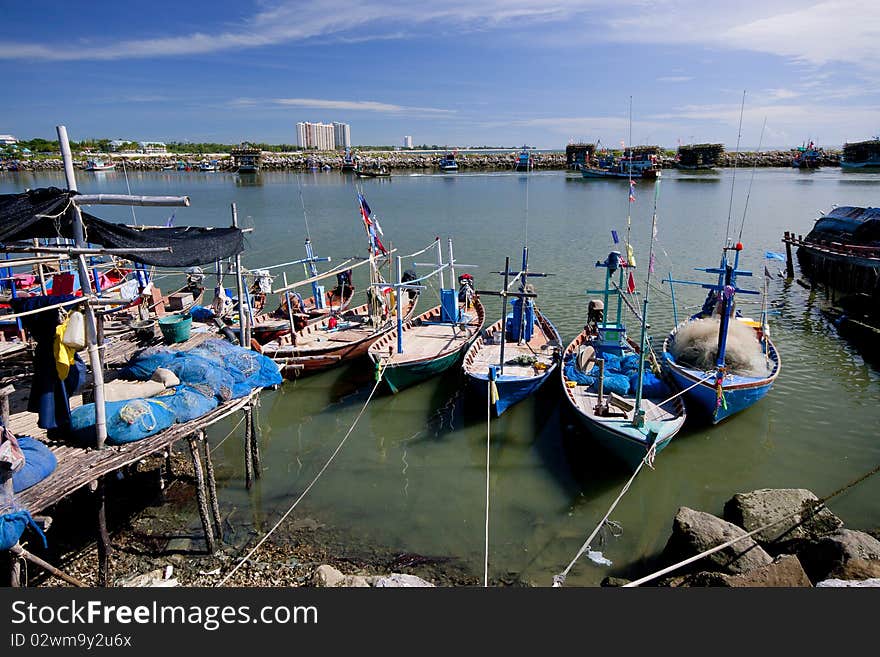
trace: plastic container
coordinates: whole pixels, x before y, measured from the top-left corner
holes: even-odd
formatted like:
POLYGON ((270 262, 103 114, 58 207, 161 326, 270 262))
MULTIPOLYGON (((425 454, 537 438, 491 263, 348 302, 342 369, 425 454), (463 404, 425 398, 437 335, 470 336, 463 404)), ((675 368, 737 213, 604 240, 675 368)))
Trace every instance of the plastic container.
POLYGON ((183 315, 175 314, 159 319, 159 324, 165 343, 170 344, 184 342, 190 337, 192 322, 192 317, 188 314, 183 315))

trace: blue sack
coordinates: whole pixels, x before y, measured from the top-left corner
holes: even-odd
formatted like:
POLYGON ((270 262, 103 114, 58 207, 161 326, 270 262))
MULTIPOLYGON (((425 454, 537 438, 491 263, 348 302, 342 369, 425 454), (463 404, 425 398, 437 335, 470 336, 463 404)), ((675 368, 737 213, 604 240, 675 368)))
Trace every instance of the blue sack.
POLYGON ((190 314, 193 320, 199 322, 209 322, 213 320, 215 316, 213 309, 207 307, 195 305, 190 308, 190 314))
POLYGON ((20 510, 0 515, 0 551, 6 551, 13 547, 20 539, 26 527, 29 525, 35 530, 42 540, 44 548, 48 548, 45 536, 40 528, 33 520, 29 512, 25 510, 20 510))
POLYGON ((585 385, 589 386, 594 384, 596 380, 595 377, 587 374, 578 369, 575 363, 572 361, 565 365, 564 371, 564 375, 567 380, 573 381, 581 385, 585 385))
POLYGON ((42 442, 29 436, 23 436, 16 439, 25 457, 25 464, 21 469, 13 474, 13 493, 19 493, 48 477, 57 468, 57 459, 53 452, 42 442))

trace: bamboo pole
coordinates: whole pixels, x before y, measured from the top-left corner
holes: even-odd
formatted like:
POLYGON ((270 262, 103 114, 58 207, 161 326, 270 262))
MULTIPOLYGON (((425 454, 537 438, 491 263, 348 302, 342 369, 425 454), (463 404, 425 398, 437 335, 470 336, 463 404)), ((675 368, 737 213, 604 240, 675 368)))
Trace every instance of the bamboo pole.
POLYGON ((74 586, 82 588, 88 588, 88 585, 77 579, 67 574, 23 548, 17 544, 10 548, 10 553, 15 557, 22 558, 41 567, 53 575, 74 586))
MULTIPOLYGON (((244 308, 246 292, 243 285, 241 262, 241 254, 235 254, 235 266, 237 287, 239 303, 238 302, 239 324, 239 335, 240 345, 246 348, 250 348, 250 342, 248 333, 249 323, 244 308)), ((238 228, 238 216, 236 203, 231 203, 232 221, 232 228, 238 228)))
MULTIPOLYGON (((103 368, 97 343, 97 322, 94 311, 86 295, 92 293, 85 257, 81 253, 77 258, 81 286, 85 302, 85 312, 89 358, 93 373, 96 422, 97 445, 99 449, 103 449, 106 439, 106 411, 104 397, 104 387, 103 368)), ((75 192, 77 188, 73 165, 73 161, 66 126, 60 125, 56 127, 61 149, 68 189, 75 192)), ((74 216, 73 229, 76 246, 81 249, 85 244, 81 210, 74 203, 73 210, 74 216)))
POLYGON ((211 452, 206 437, 205 431, 203 429, 198 432, 198 437, 199 443, 204 447, 204 454, 208 496, 214 523, 218 538, 222 538, 222 521, 219 509, 219 503, 217 494, 215 474, 211 457, 211 452))
POLYGON ((114 205, 137 206, 176 207, 187 207, 191 204, 188 196, 153 196, 110 194, 98 194, 92 195, 78 194, 72 199, 76 205, 114 205))
POLYGON ((260 454, 258 427, 256 420, 256 415, 254 406, 250 405, 248 410, 249 416, 249 421, 251 425, 251 443, 253 455, 253 462, 255 479, 260 479, 262 475, 262 466, 260 454))
POLYGON ((99 566, 98 571, 98 586, 105 587, 109 586, 111 578, 110 556, 112 552, 107 524, 106 513, 106 499, 104 479, 101 477, 96 480, 96 487, 94 491, 97 515, 97 538, 98 562, 99 566))
POLYGON ((245 454, 245 481, 247 490, 251 489, 254 479, 254 473, 253 452, 251 448, 251 436, 253 427, 250 421, 248 408, 246 406, 244 410, 245 420, 244 448, 245 454))

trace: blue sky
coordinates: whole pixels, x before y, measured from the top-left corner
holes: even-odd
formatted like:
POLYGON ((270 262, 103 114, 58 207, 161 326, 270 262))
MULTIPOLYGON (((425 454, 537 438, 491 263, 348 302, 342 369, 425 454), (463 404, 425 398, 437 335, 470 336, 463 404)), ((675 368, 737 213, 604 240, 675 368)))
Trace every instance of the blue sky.
POLYGON ((735 146, 743 90, 746 94, 742 145, 756 147, 765 118, 764 147, 790 147, 810 138, 830 147, 880 133, 880 3, 875 0, 741 0, 733 4, 694 0, 447 0, 431 3, 390 0, 165 2, 0 0, 0 72, 5 96, 0 108, 0 131, 21 137, 54 137, 54 125, 65 123, 73 139, 96 137, 159 140, 294 142, 297 120, 350 122, 354 144, 400 144, 406 134, 417 143, 460 145, 528 143, 543 148, 560 148, 574 138, 614 145, 629 139, 628 104, 633 96, 632 142, 674 146, 679 142, 718 141, 735 146))

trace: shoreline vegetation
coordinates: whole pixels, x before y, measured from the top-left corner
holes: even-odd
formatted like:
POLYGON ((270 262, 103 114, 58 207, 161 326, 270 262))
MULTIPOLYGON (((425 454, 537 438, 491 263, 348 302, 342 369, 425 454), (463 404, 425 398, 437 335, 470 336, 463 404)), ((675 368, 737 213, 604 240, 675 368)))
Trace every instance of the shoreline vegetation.
MULTIPOLYGON (((203 161, 216 161, 217 171, 235 171, 233 157, 227 152, 208 153, 202 152, 186 153, 176 152, 164 154, 102 153, 83 151, 74 155, 81 162, 98 157, 133 171, 158 171, 181 162, 195 168, 203 161)), ((379 151, 353 149, 362 168, 384 167, 393 170, 439 171, 438 161, 442 154, 434 151, 379 151)), ((261 158, 261 168, 265 170, 289 170, 300 171, 328 169, 339 172, 343 163, 343 155, 339 152, 316 152, 312 151, 276 152, 263 150, 261 158)), ((716 168, 732 167, 735 159, 737 167, 791 167, 792 151, 775 150, 771 151, 734 153, 726 151, 720 155, 716 168)), ((514 170, 518 156, 516 151, 505 152, 460 152, 456 158, 461 171, 476 170, 514 170)), ((18 171, 63 170, 60 156, 38 154, 17 160, 18 171)), ((566 157, 564 152, 533 152, 533 165, 536 170, 566 170, 566 157)), ((820 166, 839 166, 840 151, 825 151, 820 166)), ((674 152, 668 151, 661 158, 662 168, 675 168, 674 152)))

